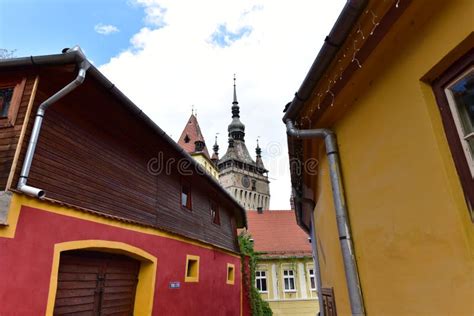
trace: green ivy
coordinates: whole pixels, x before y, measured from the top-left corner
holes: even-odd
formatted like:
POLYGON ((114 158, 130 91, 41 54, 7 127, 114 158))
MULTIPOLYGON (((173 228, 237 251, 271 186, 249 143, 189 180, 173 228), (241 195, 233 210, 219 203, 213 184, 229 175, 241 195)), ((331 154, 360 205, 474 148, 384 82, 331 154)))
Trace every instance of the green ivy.
POLYGON ((255 272, 257 264, 258 259, 259 259, 258 255, 254 250, 250 235, 244 232, 241 232, 238 237, 240 247, 242 264, 242 273, 244 281, 244 285, 248 288, 250 288, 249 295, 249 299, 251 306, 252 316, 272 316, 273 314, 268 302, 264 301, 261 297, 255 285, 255 272), (247 272, 244 268, 245 256, 249 256, 250 274, 250 278, 248 277, 247 272), (250 284, 245 284, 249 281, 246 280, 250 280, 250 284))

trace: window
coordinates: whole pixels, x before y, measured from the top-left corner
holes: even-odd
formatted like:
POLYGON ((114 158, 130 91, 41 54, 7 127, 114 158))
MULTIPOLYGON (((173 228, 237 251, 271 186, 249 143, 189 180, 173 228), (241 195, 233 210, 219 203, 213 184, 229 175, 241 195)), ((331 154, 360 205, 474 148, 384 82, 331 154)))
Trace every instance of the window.
POLYGON ((296 291, 295 285, 295 281, 294 270, 285 270, 283 271, 284 287, 284 291, 287 292, 292 292, 296 291))
POLYGON ((256 288, 257 288, 259 292, 267 293, 268 291, 267 286, 267 282, 266 271, 257 271, 255 272, 256 288))
POLYGON ((0 118, 3 118, 8 117, 8 114, 14 89, 12 88, 14 87, 6 87, 8 88, 4 88, 0 89, 0 118))
POLYGON ((27 79, 23 79, 11 80, 0 80, 0 128, 5 127, 10 127, 14 125, 18 111, 26 80, 27 79))
POLYGON ((316 290, 316 285, 315 272, 314 268, 309 268, 308 271, 310 282, 311 290, 316 290))
POLYGON ((186 184, 182 184, 181 195, 181 206, 189 210, 193 209, 192 208, 191 191, 190 186, 186 184))
POLYGON ((452 82, 449 86, 445 88, 445 91, 454 121, 469 167, 472 176, 474 177, 474 67, 471 67, 452 82))
POLYGON ((199 256, 187 255, 186 260, 186 265, 185 282, 198 282, 199 280, 199 256))
POLYGON ((472 220, 474 221, 474 214, 473 210, 474 204, 474 50, 471 51, 454 63, 442 74, 433 83, 433 88, 440 112, 444 129, 448 143, 461 184, 472 220))
POLYGON ((233 264, 229 264, 228 262, 227 267, 227 282, 225 283, 233 285, 234 284, 235 276, 235 265, 233 264))
POLYGON ((210 210, 212 222, 215 224, 220 225, 220 217, 218 205, 215 202, 211 201, 210 204, 210 210))

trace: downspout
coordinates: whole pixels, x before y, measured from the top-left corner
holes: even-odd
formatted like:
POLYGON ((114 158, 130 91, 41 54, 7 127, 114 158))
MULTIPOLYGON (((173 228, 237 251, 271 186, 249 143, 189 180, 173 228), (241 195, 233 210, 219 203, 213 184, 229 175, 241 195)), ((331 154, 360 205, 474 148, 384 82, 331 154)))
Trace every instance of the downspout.
POLYGON ((80 48, 80 47, 76 46, 68 50, 64 53, 74 53, 78 55, 79 59, 78 63, 79 69, 77 77, 71 82, 46 100, 40 104, 37 111, 26 154, 23 163, 20 176, 18 181, 17 188, 20 191, 26 194, 34 197, 43 198, 45 197, 45 192, 41 189, 27 185, 27 182, 31 166, 38 139, 42 124, 43 118, 47 109, 53 104, 68 94, 84 82, 87 69, 91 66, 80 48))
POLYGON ((317 245, 316 232, 315 227, 314 216, 312 216, 311 219, 311 241, 313 257, 314 265, 314 269, 315 273, 317 290, 318 297, 319 311, 320 309, 319 316, 326 316, 325 313, 324 309, 321 308, 323 303, 322 289, 321 276, 319 261, 319 257, 317 245))
MULTIPOLYGON (((334 203, 341 250, 342 254, 351 309, 353 316, 364 316, 365 314, 361 288, 358 272, 355 259, 353 245, 351 239, 351 235, 346 204, 344 194, 343 186, 340 169, 340 165, 337 141, 334 132, 328 129, 322 129, 300 130, 296 129, 292 121, 289 118, 286 122, 287 132, 288 136, 299 138, 322 138, 325 143, 326 153, 328 157, 330 176, 334 203)), ((312 230, 314 230, 314 224, 312 224, 312 230)))

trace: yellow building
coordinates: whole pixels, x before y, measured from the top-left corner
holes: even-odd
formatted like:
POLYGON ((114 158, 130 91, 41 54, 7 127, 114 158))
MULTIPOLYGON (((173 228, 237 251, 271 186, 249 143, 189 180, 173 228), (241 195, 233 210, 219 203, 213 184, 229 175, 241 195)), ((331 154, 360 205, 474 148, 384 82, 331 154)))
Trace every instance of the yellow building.
POLYGON ((292 163, 292 185, 294 190, 297 222, 308 233, 314 234, 313 247, 319 268, 321 311, 325 316, 340 315, 417 315, 474 315, 474 227, 473 220, 474 190, 474 95, 474 49, 474 4, 472 0, 395 1, 348 1, 293 101, 287 105, 283 120, 287 127, 290 158, 302 164, 292 163))
POLYGON ((279 316, 314 316, 319 307, 317 297, 315 273, 313 259, 311 255, 311 245, 306 235, 297 226, 294 217, 294 212, 289 210, 281 211, 247 211, 248 232, 253 240, 255 251, 260 254, 255 273, 255 285, 264 300, 268 301, 274 315, 279 316))
POLYGON ((204 169, 208 173, 212 176, 217 180, 219 179, 219 172, 217 168, 218 154, 218 150, 217 139, 213 148, 214 152, 212 157, 210 156, 196 116, 192 113, 177 143, 198 162, 204 169))

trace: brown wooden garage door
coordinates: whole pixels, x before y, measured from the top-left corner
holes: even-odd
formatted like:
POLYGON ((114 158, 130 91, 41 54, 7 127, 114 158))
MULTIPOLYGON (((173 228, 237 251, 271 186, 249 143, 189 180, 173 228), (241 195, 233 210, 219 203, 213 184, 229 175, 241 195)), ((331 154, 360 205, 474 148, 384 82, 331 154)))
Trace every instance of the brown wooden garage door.
POLYGON ((133 315, 134 302, 140 262, 125 256, 88 251, 69 251, 61 254, 58 277, 58 284, 54 311, 54 315, 133 315))

